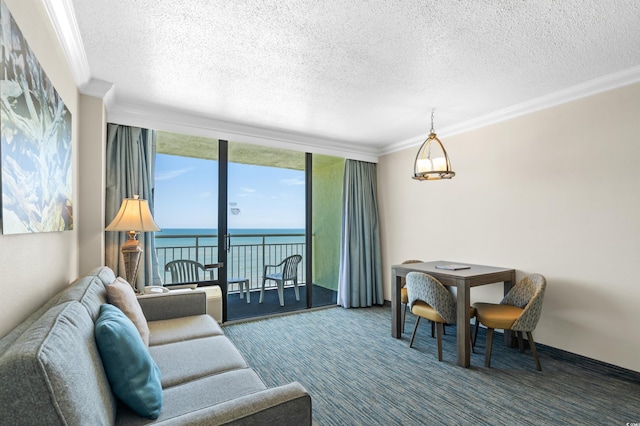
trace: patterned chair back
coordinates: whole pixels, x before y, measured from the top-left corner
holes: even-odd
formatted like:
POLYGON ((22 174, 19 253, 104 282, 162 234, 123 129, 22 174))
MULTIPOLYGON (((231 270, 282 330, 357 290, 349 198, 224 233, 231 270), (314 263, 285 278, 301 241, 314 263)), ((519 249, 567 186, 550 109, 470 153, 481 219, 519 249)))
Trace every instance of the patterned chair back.
POLYGON ((519 318, 515 321, 511 329, 517 331, 533 331, 535 328, 540 318, 543 298, 546 287, 546 280, 544 276, 540 274, 535 273, 527 276, 520 280, 499 303, 508 305, 520 307, 523 311, 519 318))
POLYGON ((438 281, 435 277, 424 273, 416 272, 411 272, 406 275, 407 283, 407 288, 409 303, 411 307, 415 301, 420 300, 428 304, 444 319, 446 323, 452 324, 456 323, 456 300, 443 284, 438 281))
MULTIPOLYGON (((411 259, 413 260, 406 260, 402 262, 403 266, 405 264, 424 263, 423 262, 422 260, 415 260, 411 259)), ((406 277, 401 277, 401 287, 405 287, 406 285, 406 277)))

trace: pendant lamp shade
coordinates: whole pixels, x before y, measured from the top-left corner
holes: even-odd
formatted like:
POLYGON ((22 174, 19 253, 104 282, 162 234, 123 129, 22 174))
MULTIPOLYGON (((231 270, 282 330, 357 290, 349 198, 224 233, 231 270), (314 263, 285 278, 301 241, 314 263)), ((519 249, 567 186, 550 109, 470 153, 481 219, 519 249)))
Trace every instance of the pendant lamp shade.
POLYGON ((418 151, 414 164, 414 172, 412 178, 418 180, 431 180, 450 179, 455 176, 455 172, 451 168, 451 164, 446 150, 434 131, 433 124, 433 113, 432 111, 431 122, 431 131, 427 139, 423 142, 418 151))

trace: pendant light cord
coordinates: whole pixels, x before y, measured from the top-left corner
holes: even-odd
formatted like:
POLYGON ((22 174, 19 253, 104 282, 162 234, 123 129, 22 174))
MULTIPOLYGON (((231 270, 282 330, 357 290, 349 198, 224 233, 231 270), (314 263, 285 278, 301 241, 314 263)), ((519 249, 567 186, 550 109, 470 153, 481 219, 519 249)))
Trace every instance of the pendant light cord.
POLYGON ((432 109, 431 118, 431 126, 430 133, 435 133, 434 128, 434 115, 435 109, 432 109))

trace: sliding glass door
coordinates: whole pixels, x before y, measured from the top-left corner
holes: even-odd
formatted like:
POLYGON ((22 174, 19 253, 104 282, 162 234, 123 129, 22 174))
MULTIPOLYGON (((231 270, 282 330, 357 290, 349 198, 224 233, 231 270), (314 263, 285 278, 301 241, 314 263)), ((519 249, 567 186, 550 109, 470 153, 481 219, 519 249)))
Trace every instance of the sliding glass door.
POLYGON ((206 285, 220 285, 223 291, 223 315, 226 321, 274 314, 336 303, 339 262, 340 212, 343 159, 253 145, 158 132, 157 143, 155 203, 155 218, 162 230, 155 235, 161 276, 165 285, 185 284, 184 279, 177 280, 167 265, 176 260, 195 262, 201 266, 200 276, 185 281, 206 285))
POLYGON ((234 142, 228 142, 227 193, 227 229, 225 242, 227 251, 227 262, 226 273, 228 289, 227 308, 227 319, 232 320, 307 308, 305 273, 307 263, 305 257, 306 238, 305 233, 305 153, 234 142))

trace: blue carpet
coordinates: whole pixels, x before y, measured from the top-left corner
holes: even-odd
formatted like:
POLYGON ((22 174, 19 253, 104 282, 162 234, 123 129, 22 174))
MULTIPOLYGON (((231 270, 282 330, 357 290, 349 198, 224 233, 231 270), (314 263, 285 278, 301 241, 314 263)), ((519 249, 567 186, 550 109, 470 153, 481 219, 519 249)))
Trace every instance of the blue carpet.
POLYGON ((408 314, 405 333, 402 339, 391 338, 390 307, 378 307, 349 310, 336 307, 224 326, 224 330, 269 387, 297 381, 306 387, 312 396, 314 425, 623 425, 627 422, 640 422, 640 374, 541 345, 538 349, 543 371, 537 372, 530 350, 523 353, 503 345, 499 334, 494 343, 491 369, 484 368, 485 334, 480 330, 475 354, 471 355, 471 368, 466 369, 456 366, 455 327, 449 325, 443 341, 443 362, 438 362, 436 345, 427 322, 421 322, 413 348, 407 347, 416 318, 408 314))

